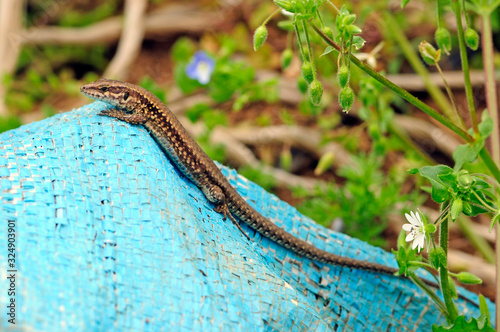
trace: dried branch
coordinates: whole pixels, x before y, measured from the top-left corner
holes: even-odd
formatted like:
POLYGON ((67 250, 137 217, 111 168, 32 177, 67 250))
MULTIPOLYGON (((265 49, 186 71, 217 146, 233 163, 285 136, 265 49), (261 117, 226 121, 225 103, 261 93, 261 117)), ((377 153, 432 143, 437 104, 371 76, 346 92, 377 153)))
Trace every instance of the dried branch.
MULTIPOLYGON (((21 44, 21 39, 17 37, 20 33, 22 29, 22 11, 24 2, 21 0, 2 0, 0 3, 0 78, 7 74, 11 74, 14 70, 20 50, 21 44)), ((0 115, 7 115, 7 109, 5 105, 5 95, 6 91, 4 85, 0 83, 0 115)))
POLYGON ((105 77, 123 80, 127 77, 129 67, 136 58, 140 51, 145 29, 145 20, 144 16, 147 5, 147 0, 126 0, 125 5, 124 12, 123 29, 115 56, 110 63, 104 74, 105 77))
MULTIPOLYGON (((45 27, 32 28, 22 33, 22 38, 24 43, 33 45, 50 44, 66 45, 68 44, 87 45, 106 44, 115 42, 119 39, 122 26, 122 17, 113 17, 101 21, 90 26, 81 28, 45 27)), ((175 33, 198 33, 207 30, 219 23, 217 13, 213 11, 203 10, 192 4, 176 4, 163 7, 147 15, 144 21, 145 37, 148 38, 175 33)))

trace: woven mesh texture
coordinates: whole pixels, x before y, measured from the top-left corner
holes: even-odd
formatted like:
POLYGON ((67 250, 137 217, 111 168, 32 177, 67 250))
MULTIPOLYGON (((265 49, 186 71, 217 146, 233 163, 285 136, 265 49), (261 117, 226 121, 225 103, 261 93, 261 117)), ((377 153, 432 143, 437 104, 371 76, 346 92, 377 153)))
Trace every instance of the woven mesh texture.
MULTIPOLYGON (((97 102, 68 113, 59 115, 0 135, 0 239, 6 239, 6 220, 15 220, 17 227, 17 327, 32 331, 176 331, 180 330, 217 331, 429 331, 431 324, 444 321, 435 306, 407 280, 348 268, 318 263, 300 257, 242 225, 253 241, 248 241, 229 220, 224 221, 199 190, 176 169, 143 127, 96 115, 106 104, 97 102)), ((289 232, 321 248, 338 254, 395 266, 392 255, 358 240, 328 230, 299 214, 295 209, 234 172, 223 167, 223 172, 246 200, 261 213, 289 232)), ((8 300, 5 275, 7 252, 4 246, 0 253, 0 304, 3 309, 8 300)), ((460 310, 476 316, 477 308, 460 301, 460 310)), ((0 330, 10 326, 3 313, 0 319, 0 330)))

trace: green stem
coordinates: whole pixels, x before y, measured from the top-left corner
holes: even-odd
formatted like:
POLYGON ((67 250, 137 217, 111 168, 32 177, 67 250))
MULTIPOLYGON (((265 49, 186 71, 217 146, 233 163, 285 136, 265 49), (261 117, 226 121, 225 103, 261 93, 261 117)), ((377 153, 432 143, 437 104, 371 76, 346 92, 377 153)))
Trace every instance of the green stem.
MULTIPOLYGON (((453 301, 453 295, 449 284, 448 271, 447 266, 445 267, 441 266, 439 269, 440 282, 441 290, 448 313, 447 319, 450 324, 454 322, 458 315, 457 309, 453 301)), ((448 230, 449 219, 448 219, 440 225, 440 245, 443 250, 446 257, 447 257, 448 247, 448 236, 449 228, 448 230)))
MULTIPOLYGON (((355 56, 351 55, 350 60, 366 73, 382 84, 390 89, 416 107, 429 115, 447 127, 465 140, 465 141, 470 143, 474 141, 473 137, 457 126, 449 121, 435 110, 418 99, 405 90, 401 88, 378 73, 371 68, 360 61, 355 56)), ((480 151, 480 155, 485 164, 497 181, 500 182, 500 170, 485 147, 480 151)), ((340 47, 320 30, 316 25, 312 24, 313 29, 323 38, 325 42, 340 52, 340 47)), ((500 248, 500 245, 496 247, 500 248)))
MULTIPOLYGON (((490 116, 493 120, 493 130, 490 139, 493 157, 489 162, 500 166, 500 144, 499 121, 496 84, 495 77, 494 54, 493 47, 491 21, 491 13, 484 13, 482 16, 482 35, 483 57, 484 69, 486 78, 486 82, 485 86, 486 90, 486 98, 488 111, 490 116)), ((500 326, 500 254, 500 226, 497 222, 496 229, 496 257, 495 261, 496 269, 496 294, 495 296, 497 305, 496 308, 496 327, 500 326)), ((499 183, 500 181, 500 174, 493 174, 499 183)))
POLYGON ((409 278, 423 290, 428 294, 430 298, 432 298, 439 308, 443 314, 447 317, 448 317, 448 311, 444 302, 437 296, 435 292, 428 287, 422 280, 414 275, 411 275, 409 278))
POLYGON ((271 19, 277 14, 281 12, 281 8, 278 9, 268 16, 265 20, 261 25, 264 26, 268 23, 270 19, 271 19))
POLYGON ((486 78, 486 98, 488 111, 490 116, 493 120, 494 124, 492 133, 490 139, 493 157, 493 159, 497 164, 500 164, 500 140, 499 119, 495 73, 494 56, 491 23, 491 17, 488 15, 483 15, 483 31, 482 36, 484 69, 486 78))
POLYGON ((469 67, 466 46, 464 37, 464 33, 462 23, 461 6, 458 0, 453 0, 453 9, 455 13, 457 25, 457 31, 460 53, 461 60, 464 77, 465 89, 467 101, 473 128, 474 132, 478 134, 478 125, 474 102, 474 100, 470 78, 469 67))
POLYGON ((445 86, 446 91, 453 106, 453 108, 454 112, 459 124, 460 124, 461 128, 466 128, 466 126, 463 119, 460 114, 453 94, 441 69, 440 65, 436 62, 436 67, 438 70, 445 86))
MULTIPOLYGON (((381 75, 370 67, 362 62, 353 55, 351 53, 350 59, 354 64, 376 80, 390 89, 416 107, 435 119, 442 124, 447 127, 468 142, 472 142, 475 140, 468 133, 460 128, 438 112, 408 92, 381 75)), ((316 25, 312 24, 313 29, 331 46, 340 52, 340 47, 320 30, 316 25)))
POLYGON ((382 26, 386 26, 386 34, 389 34, 394 38, 405 57, 415 72, 419 75, 431 97, 436 103, 441 111, 450 119, 454 119, 452 111, 452 106, 448 101, 445 95, 442 91, 432 80, 427 69, 414 49, 404 34, 402 29, 390 13, 386 12, 383 15, 383 22, 382 26))

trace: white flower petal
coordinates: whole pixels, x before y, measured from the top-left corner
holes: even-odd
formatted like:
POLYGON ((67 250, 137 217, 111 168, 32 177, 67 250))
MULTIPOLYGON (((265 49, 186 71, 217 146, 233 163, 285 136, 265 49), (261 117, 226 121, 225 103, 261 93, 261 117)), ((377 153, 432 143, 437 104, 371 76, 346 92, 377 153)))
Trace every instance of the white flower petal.
POLYGON ((414 233, 408 233, 405 239, 406 242, 409 242, 414 240, 415 238, 414 233))
POLYGON ((416 243, 418 247, 418 251, 419 251, 424 248, 425 242, 425 233, 420 233, 416 238, 414 241, 414 247, 416 243))
POLYGON ((410 224, 405 224, 402 226, 403 230, 405 230, 407 232, 411 232, 413 230, 414 226, 410 224))

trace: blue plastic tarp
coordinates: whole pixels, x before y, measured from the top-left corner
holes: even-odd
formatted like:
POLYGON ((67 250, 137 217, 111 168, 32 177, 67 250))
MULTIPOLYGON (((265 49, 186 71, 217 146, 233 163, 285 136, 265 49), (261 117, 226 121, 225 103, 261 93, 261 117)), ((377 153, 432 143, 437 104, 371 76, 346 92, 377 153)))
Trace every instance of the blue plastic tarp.
MULTIPOLYGON (((224 221, 199 190, 176 169, 144 128, 97 115, 107 104, 96 102, 76 110, 0 134, 0 238, 4 243, 0 252, 0 302, 2 309, 0 329, 11 327, 33 331, 264 331, 429 331, 431 324, 444 321, 436 306, 407 279, 315 262, 301 257, 241 225, 253 240, 248 241, 229 220, 224 221), (6 306, 9 302, 7 272, 7 223, 16 224, 15 256, 16 325, 9 324, 6 306)), ((299 213, 292 207, 224 166, 222 170, 239 192, 253 207, 289 232, 325 250, 349 257, 397 266, 391 254, 345 235, 325 229, 299 213)), ((459 301, 460 312, 478 316, 478 308, 459 301)), ((462 291, 475 300, 474 294, 462 291)))

